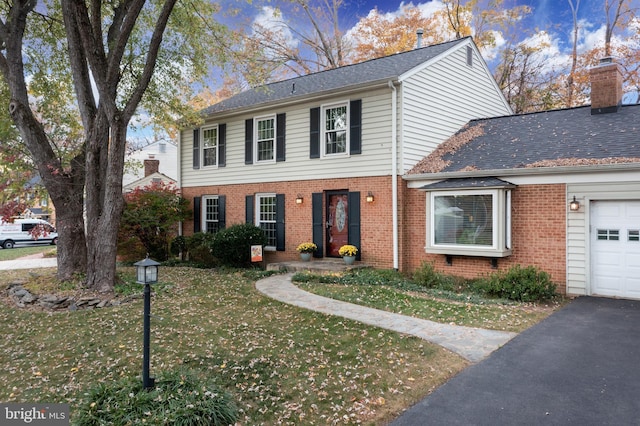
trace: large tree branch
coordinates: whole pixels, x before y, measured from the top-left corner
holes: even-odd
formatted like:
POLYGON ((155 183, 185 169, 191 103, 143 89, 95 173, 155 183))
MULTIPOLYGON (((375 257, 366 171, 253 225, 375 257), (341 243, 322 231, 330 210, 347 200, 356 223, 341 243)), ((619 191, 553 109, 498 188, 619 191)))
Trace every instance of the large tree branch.
POLYGON ((157 21, 148 47, 148 51, 144 68, 135 90, 131 96, 123 112, 123 118, 128 121, 135 112, 152 78, 157 60, 158 53, 162 42, 164 32, 166 28, 169 18, 177 0, 166 0, 157 21))

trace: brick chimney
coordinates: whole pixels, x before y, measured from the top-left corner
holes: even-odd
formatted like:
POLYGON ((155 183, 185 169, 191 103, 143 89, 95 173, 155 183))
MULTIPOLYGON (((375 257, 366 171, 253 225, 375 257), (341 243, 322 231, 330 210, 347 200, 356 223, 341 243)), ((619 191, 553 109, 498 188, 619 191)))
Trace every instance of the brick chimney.
POLYGON ((623 93, 622 88, 623 79, 621 67, 611 57, 601 58, 599 65, 590 69, 591 93, 591 115, 617 112, 622 104, 622 97, 623 93))
POLYGON ((154 173, 158 172, 159 168, 159 160, 154 159, 154 155, 150 154, 148 159, 144 159, 144 176, 146 177, 154 173))

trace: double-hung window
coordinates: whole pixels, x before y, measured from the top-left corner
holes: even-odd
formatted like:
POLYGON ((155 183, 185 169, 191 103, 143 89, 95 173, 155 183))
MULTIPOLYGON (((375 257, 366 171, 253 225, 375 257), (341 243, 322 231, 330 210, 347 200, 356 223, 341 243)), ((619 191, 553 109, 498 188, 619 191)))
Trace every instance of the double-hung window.
POLYGON ((218 126, 202 127, 202 164, 204 167, 209 166, 216 166, 218 162, 218 126))
POLYGON ((276 238, 277 234, 276 229, 276 194, 256 194, 256 226, 260 227, 264 232, 267 238, 267 248, 275 248, 277 243, 276 238))
POLYGON ((507 256, 511 254, 510 229, 511 225, 510 204, 510 191, 502 189, 434 191, 427 196, 429 211, 426 252, 459 255, 497 257, 507 256))
POLYGON ((220 228, 220 204, 218 196, 202 196, 202 210, 203 208, 202 217, 202 231, 209 233, 213 233, 217 232, 220 228))
POLYGON ((322 111, 323 147, 323 152, 325 156, 349 154, 349 142, 348 137, 349 133, 348 112, 348 102, 343 103, 328 105, 322 107, 322 111))
POLYGON ((268 117, 262 117, 256 118, 254 127, 256 131, 255 140, 255 158, 257 162, 271 162, 275 161, 276 141, 276 116, 270 116, 268 117))

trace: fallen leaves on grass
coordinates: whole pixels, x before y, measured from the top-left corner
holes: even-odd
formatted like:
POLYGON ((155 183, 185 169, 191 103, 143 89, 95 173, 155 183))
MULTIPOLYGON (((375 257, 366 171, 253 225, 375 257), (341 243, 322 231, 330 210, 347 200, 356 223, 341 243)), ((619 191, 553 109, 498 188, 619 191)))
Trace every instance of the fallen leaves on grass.
MULTIPOLYGON (((443 349, 420 340, 335 317, 316 313, 281 304, 259 294, 251 281, 236 273, 221 274, 211 271, 186 268, 163 268, 161 280, 174 284, 170 290, 156 295, 152 300, 151 343, 151 373, 170 370, 183 365, 216 378, 218 384, 232 394, 240 410, 240 424, 377 424, 386 422, 467 365, 466 361, 443 349)), ((63 402, 71 404, 71 410, 85 399, 84 390, 97 382, 107 382, 140 375, 142 351, 142 300, 137 300, 129 304, 103 310, 54 313, 24 311, 0 304, 0 325, 6 333, 0 347, 0 367, 5 385, 0 390, 0 400, 7 402, 21 401, 63 402)))

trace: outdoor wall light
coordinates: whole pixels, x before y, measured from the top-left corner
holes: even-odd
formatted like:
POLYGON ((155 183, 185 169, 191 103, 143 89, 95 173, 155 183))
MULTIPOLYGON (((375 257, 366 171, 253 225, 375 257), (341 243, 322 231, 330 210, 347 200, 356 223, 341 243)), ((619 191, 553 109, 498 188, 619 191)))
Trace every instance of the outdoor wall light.
POLYGON ((575 196, 573 196, 573 200, 571 201, 569 205, 570 211, 578 211, 580 207, 580 203, 581 202, 577 201, 575 196))
POLYGON ((298 194, 295 200, 296 204, 302 204, 304 200, 301 194, 298 194))
POLYGON ((369 190, 367 197, 366 195, 366 200, 369 204, 370 203, 374 202, 374 196, 372 192, 370 191, 369 190))
POLYGON ((144 389, 150 389, 154 387, 155 383, 155 379, 149 376, 150 346, 150 303, 151 295, 150 284, 157 284, 158 274, 158 267, 159 263, 151 259, 147 256, 144 260, 134 263, 136 269, 137 283, 144 285, 144 307, 143 330, 143 356, 142 377, 144 389))

